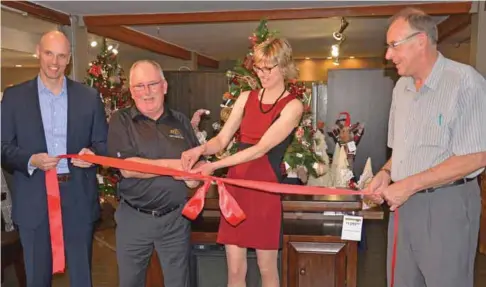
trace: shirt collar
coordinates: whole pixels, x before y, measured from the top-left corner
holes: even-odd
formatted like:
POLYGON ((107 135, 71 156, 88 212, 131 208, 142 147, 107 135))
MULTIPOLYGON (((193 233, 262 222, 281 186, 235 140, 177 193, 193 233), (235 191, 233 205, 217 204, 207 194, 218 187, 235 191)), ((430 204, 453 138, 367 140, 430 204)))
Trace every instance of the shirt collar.
MULTIPOLYGON (((436 90, 437 88, 438 83, 443 72, 445 63, 445 59, 442 53, 438 52, 438 56, 430 73, 426 79, 424 85, 428 88, 432 90, 436 90)), ((407 84, 407 89, 412 91, 416 91, 414 80, 412 77, 409 77, 408 86, 407 84)))
MULTIPOLYGON (((44 84, 41 79, 40 76, 37 76, 37 81, 38 89, 39 93, 47 92, 51 92, 44 84)), ((61 90, 60 95, 67 95, 67 80, 65 76, 64 76, 61 90)))
MULTIPOLYGON (((132 120, 141 119, 149 119, 149 118, 142 114, 138 109, 135 104, 133 105, 132 105, 129 112, 132 119, 132 120)), ((168 118, 172 117, 172 113, 170 109, 169 109, 167 105, 164 105, 164 111, 162 115, 156 121, 156 122, 160 122, 168 118)))

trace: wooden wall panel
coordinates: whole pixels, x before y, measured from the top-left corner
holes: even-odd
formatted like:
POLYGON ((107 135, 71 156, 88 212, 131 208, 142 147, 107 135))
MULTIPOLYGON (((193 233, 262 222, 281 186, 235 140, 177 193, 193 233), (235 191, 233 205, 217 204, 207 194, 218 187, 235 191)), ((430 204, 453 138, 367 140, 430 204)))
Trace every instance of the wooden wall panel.
POLYGON ((206 130, 209 136, 213 135, 212 125, 215 121, 219 121, 223 94, 228 91, 227 78, 224 72, 216 72, 206 71, 202 72, 194 71, 166 71, 164 73, 168 83, 168 92, 166 98, 166 102, 170 107, 183 113, 191 119, 194 112, 200 109, 206 109, 211 111, 210 115, 203 118, 200 125, 200 130, 206 130))

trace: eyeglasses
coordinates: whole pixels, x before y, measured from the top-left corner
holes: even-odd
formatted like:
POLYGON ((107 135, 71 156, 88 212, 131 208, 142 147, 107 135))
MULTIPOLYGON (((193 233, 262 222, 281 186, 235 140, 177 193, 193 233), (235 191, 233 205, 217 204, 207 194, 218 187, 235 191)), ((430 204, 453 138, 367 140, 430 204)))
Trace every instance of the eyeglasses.
POLYGON ((142 92, 146 90, 146 88, 153 92, 157 91, 159 87, 159 84, 163 81, 161 80, 156 82, 145 84, 139 84, 132 86, 133 90, 136 92, 142 92))
POLYGON ((265 67, 261 68, 256 66, 253 66, 253 71, 254 69, 255 73, 261 72, 265 74, 269 74, 274 68, 278 66, 278 64, 275 64, 275 65, 269 68, 265 67))
POLYGON ((397 41, 392 41, 391 43, 387 44, 387 48, 395 48, 400 45, 410 40, 416 36, 424 32, 416 32, 412 34, 401 40, 397 41))

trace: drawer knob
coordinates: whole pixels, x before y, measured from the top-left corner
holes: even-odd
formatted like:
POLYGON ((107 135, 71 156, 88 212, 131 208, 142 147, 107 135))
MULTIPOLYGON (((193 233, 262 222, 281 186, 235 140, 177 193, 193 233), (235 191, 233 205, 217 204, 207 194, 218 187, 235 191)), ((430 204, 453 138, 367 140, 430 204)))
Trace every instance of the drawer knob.
POLYGON ((300 275, 305 275, 306 273, 306 272, 305 268, 301 268, 300 271, 300 275))

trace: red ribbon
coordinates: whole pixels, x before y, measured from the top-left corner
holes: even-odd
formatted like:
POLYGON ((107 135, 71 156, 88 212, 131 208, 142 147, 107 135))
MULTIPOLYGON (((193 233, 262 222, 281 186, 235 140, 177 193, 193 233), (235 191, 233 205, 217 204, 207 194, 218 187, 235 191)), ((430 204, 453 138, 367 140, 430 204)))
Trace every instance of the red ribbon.
MULTIPOLYGON (((225 183, 234 185, 273 193, 288 194, 315 195, 364 195, 372 193, 362 191, 324 187, 292 185, 270 182, 223 178, 202 175, 138 162, 115 158, 85 154, 83 155, 63 155, 58 157, 63 158, 76 158, 91 163, 109 167, 152 174, 171 176, 187 179, 204 181, 204 184, 199 188, 191 199, 186 204, 182 212, 189 219, 194 220, 201 212, 204 206, 206 194, 212 181, 216 182, 218 186, 219 200, 219 204, 222 215, 228 222, 234 226, 242 222, 246 217, 243 211, 239 206, 235 199, 226 190, 225 183)), ((64 251, 62 231, 62 218, 60 210, 60 199, 58 182, 55 169, 46 173, 46 181, 48 193, 49 218, 51 233, 51 241, 53 256, 53 270, 59 272, 64 270, 64 251)), ((394 275, 396 256, 396 247, 398 224, 398 210, 395 213, 395 223, 394 242, 392 260, 391 286, 394 286, 394 275)))
POLYGON ((65 269, 65 260, 62 217, 60 192, 57 175, 57 172, 54 168, 45 172, 47 195, 48 211, 49 225, 51 240, 51 248, 53 264, 53 274, 59 273, 63 273, 65 269))

